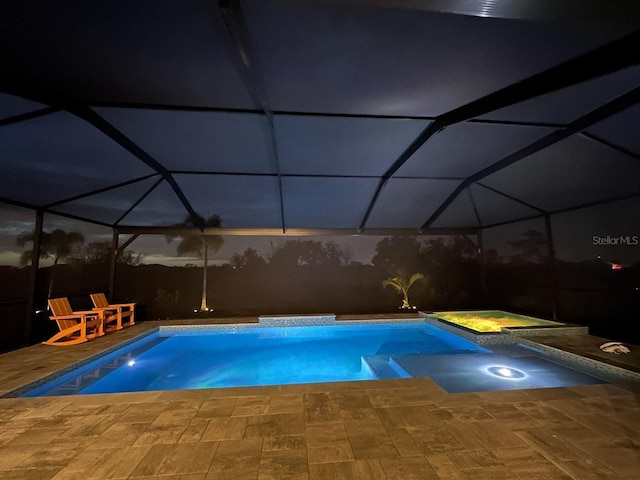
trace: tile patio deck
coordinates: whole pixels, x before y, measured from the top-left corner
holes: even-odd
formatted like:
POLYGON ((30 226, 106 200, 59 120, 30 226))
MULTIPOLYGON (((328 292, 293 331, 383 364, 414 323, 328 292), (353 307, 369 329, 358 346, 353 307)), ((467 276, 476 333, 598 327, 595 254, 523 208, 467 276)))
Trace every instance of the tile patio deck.
MULTIPOLYGON (((452 480, 471 479, 572 480, 611 479, 640 479, 640 388, 635 384, 453 394, 448 394, 430 380, 422 378, 340 383, 34 398, 0 398, 0 478, 27 480, 115 479, 198 480, 221 479, 298 480, 345 479, 382 480, 452 480)), ((147 322, 72 348, 36 346, 0 355, 0 395, 166 322, 147 322)), ((600 339, 582 336, 536 339, 586 355, 604 356, 596 347, 600 339)), ((638 367, 636 352, 627 357, 604 357, 638 367)), ((227 323, 256 320, 256 318, 214 320, 227 323)))

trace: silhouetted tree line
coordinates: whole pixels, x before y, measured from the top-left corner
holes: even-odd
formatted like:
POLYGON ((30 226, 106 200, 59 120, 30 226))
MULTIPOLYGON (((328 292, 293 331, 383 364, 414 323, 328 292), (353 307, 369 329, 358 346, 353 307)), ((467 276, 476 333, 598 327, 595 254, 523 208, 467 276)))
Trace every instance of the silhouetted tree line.
MULTIPOLYGON (((108 241, 95 241, 87 244, 76 246, 72 252, 68 257, 68 261, 84 264, 101 264, 111 262, 112 246, 112 242, 108 241)), ((144 258, 144 254, 129 250, 125 250, 118 255, 117 260, 118 264, 135 265, 140 265, 144 258)))
MULTIPOLYGON (((61 262, 72 262, 86 264, 97 264, 110 262, 112 251, 112 241, 97 241, 85 243, 84 235, 76 231, 67 232, 61 229, 56 229, 51 232, 43 231, 40 240, 40 259, 52 259, 54 267, 61 262)), ((144 254, 126 250, 118 256, 117 263, 132 265, 138 265, 142 263, 144 254)), ((21 247, 31 247, 36 235, 33 231, 20 233, 16 238, 16 244, 21 247)), ((32 249, 28 248, 21 254, 20 264, 24 266, 31 262, 32 249)))
MULTIPOLYGON (((74 231, 68 232, 61 229, 56 229, 51 232, 43 231, 40 237, 40 250, 39 255, 40 259, 53 261, 47 280, 47 299, 52 297, 57 272, 61 263, 95 265, 109 264, 111 258, 112 250, 112 242, 104 241, 96 241, 85 244, 85 237, 80 232, 74 231)), ((35 230, 20 233, 16 238, 16 244, 21 247, 29 247, 20 255, 20 265, 25 266, 31 264, 32 254, 32 246, 35 239, 35 230)), ((117 258, 119 264, 138 265, 142 263, 143 255, 126 249, 117 258)))
MULTIPOLYGON (((374 255, 369 265, 354 261, 352 247, 344 247, 334 241, 302 240, 289 240, 279 243, 272 243, 270 251, 263 257, 253 247, 232 255, 228 265, 235 270, 240 270, 247 274, 270 276, 271 284, 286 283, 286 278, 297 278, 300 282, 316 285, 324 279, 323 292, 315 292, 315 295, 329 295, 329 290, 353 291, 350 295, 345 294, 345 302, 356 302, 356 298, 375 300, 379 306, 381 298, 390 309, 398 308, 398 300, 391 290, 385 290, 383 286, 393 286, 402 296, 403 308, 409 308, 408 291, 410 287, 412 303, 424 308, 434 307, 452 301, 462 304, 477 296, 477 279, 476 247, 470 239, 460 236, 432 238, 422 241, 416 236, 403 236, 384 237, 376 246, 374 255)), ((258 294, 254 291, 246 293, 249 298, 258 294)))
POLYGON ((352 249, 348 247, 342 247, 336 241, 292 240, 277 244, 271 243, 271 249, 265 260, 254 248, 247 248, 242 254, 234 253, 231 257, 229 263, 233 268, 261 268, 267 265, 279 268, 310 267, 335 267, 348 265, 353 257, 352 249))

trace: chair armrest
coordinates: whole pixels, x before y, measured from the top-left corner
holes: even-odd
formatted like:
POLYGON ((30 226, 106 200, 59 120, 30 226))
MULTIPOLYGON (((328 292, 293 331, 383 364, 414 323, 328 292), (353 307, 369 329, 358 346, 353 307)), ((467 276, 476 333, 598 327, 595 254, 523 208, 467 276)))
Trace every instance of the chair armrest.
POLYGON ((136 304, 137 303, 124 303, 120 304, 111 304, 108 306, 113 307, 129 307, 134 308, 136 304))
POLYGON ((72 312, 75 314, 86 315, 95 315, 101 313, 94 310, 89 310, 85 311, 76 311, 72 312))
POLYGON ((78 318, 85 317, 99 317, 100 314, 97 312, 75 312, 74 314, 70 315, 60 315, 58 316, 50 315, 50 320, 62 320, 78 318))

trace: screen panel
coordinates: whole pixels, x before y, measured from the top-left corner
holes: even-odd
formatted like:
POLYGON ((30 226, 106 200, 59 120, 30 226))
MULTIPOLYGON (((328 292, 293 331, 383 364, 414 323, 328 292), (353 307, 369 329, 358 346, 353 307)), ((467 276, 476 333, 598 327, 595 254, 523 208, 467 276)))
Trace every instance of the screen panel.
POLYGON ((3 93, 0 93, 0 120, 26 113, 35 111, 46 107, 46 106, 36 102, 19 97, 3 93))
POLYGON ((250 35, 273 108, 279 110, 418 115, 439 115, 576 56, 622 35, 626 29, 592 23, 564 22, 535 22, 434 13, 402 4, 402 8, 381 8, 368 2, 353 2, 349 5, 339 2, 311 2, 246 0, 242 4, 250 35))
POLYGON ((391 178, 381 193, 368 220, 367 227, 374 228, 420 228, 431 214, 438 208, 447 197, 458 185, 460 181, 447 180, 403 179, 391 178))
MULTIPOLYGON (((549 289, 552 285, 552 278, 549 266, 548 245, 545 223, 543 218, 537 218, 484 229, 482 232, 487 271, 487 281, 489 290, 506 291, 516 287, 522 287, 538 289, 549 289)), ((535 291, 530 291, 532 301, 536 298, 535 291)), ((525 298, 520 299, 525 302, 525 298)))
MULTIPOLYGON (((515 222, 499 226, 486 228, 482 230, 485 253, 494 250, 491 255, 491 262, 498 264, 513 265, 528 263, 542 264, 548 261, 547 238, 544 218, 538 218, 515 222)), ((535 282, 517 282, 521 285, 535 285, 535 282)))
POLYGON ((431 226, 435 228, 460 227, 479 227, 478 219, 468 189, 464 189, 456 198, 442 213, 433 223, 431 226))
POLYGON ((53 207, 54 210, 96 220, 110 224, 114 223, 159 180, 157 175, 139 182, 80 199, 75 201, 61 204, 53 207))
POLYGON ((482 180, 487 185, 548 211, 552 211, 585 203, 623 195, 640 190, 640 162, 605 146, 578 136, 572 136, 514 164, 482 180))
POLYGON ((640 125, 640 104, 629 108, 587 129, 587 132, 615 145, 626 149, 640 157, 640 135, 638 135, 638 125, 640 125))
POLYGON ((470 187, 482 224, 486 226, 494 224, 528 217, 540 214, 540 212, 534 209, 510 199, 478 184, 473 184, 470 187))
MULTIPOLYGON (((347 236, 310 236, 300 237, 288 236, 221 236, 222 244, 218 250, 209 252, 206 296, 207 306, 213 310, 205 315, 216 317, 273 314, 292 314, 325 312, 369 314, 373 311, 381 313, 399 313, 403 296, 383 283, 386 279, 394 277, 401 271, 424 274, 428 279, 415 282, 409 290, 409 302, 418 308, 468 308, 478 301, 477 266, 473 241, 460 237, 351 235, 347 236)), ((141 263, 137 265, 119 265, 116 284, 118 297, 134 295, 150 319, 203 317, 200 310, 203 288, 203 260, 196 250, 181 256, 177 255, 177 246, 185 237, 178 237, 168 244, 163 235, 141 235, 131 246, 134 250, 146 252, 141 263)))
POLYGON ((222 219, 222 226, 226 227, 251 228, 249 227, 281 228, 280 199, 278 187, 278 181, 276 177, 238 176, 227 175, 175 175, 176 180, 196 211, 206 217, 217 213, 222 219))
POLYGON ((467 122, 449 127, 431 137, 398 171, 398 175, 411 176, 456 177, 468 177, 485 167, 498 161, 508 155, 541 138, 554 130, 547 128, 514 126, 472 123, 467 122))
POLYGON ((98 112, 169 170, 221 172, 242 172, 275 173, 275 167, 267 152, 267 137, 265 133, 266 124, 263 116, 252 114, 149 110, 98 108, 98 112))
POLYGON ((0 181, 0 187, 4 196, 36 205, 45 204, 132 179, 155 172, 116 143, 85 122, 65 112, 60 112, 0 128, 0 144, 4 150, 0 160, 3 171, 0 181))
POLYGON ((0 327, 3 331, 0 335, 0 353, 23 346, 23 341, 28 311, 29 285, 31 270, 31 261, 36 215, 34 211, 0 203, 0 327))
POLYGON ((564 317, 575 322, 589 325, 591 334, 632 342, 638 341, 637 314, 640 309, 640 297, 638 287, 640 283, 640 227, 637 220, 640 209, 640 198, 626 200, 551 216, 556 256, 555 270, 560 291, 558 295, 560 312, 564 317))
MULTIPOLYGON (((640 197, 623 201, 610 203, 551 216, 556 256, 560 261, 577 263, 584 262, 592 262, 598 264, 602 271, 611 271, 612 264, 619 264, 623 266, 622 270, 640 262, 640 226, 637 220, 640 209, 640 197)), ((619 271, 613 269, 613 274, 619 271)))
POLYGON ((0 51, 7 70, 36 85, 46 85, 48 90, 72 98, 172 105, 211 105, 249 108, 253 105, 230 53, 236 54, 219 9, 215 3, 205 8, 199 0, 185 0, 178 2, 155 2, 151 5, 123 0, 116 0, 87 7, 83 4, 72 1, 46 3, 27 0, 11 3, 10 13, 2 16, 0 28, 4 36, 0 51))
POLYGON ((283 185, 284 206, 286 225, 292 228, 358 228, 378 183, 378 179, 347 178, 318 178, 284 177, 283 185))
POLYGON ((127 215, 121 220, 120 225, 137 226, 169 226, 178 224, 184 221, 188 216, 188 212, 174 191, 168 183, 162 182, 127 215))
POLYGON ((31 261, 32 242, 36 216, 34 211, 0 203, 0 304, 10 301, 26 300, 28 293, 29 268, 31 261))
POLYGON ((547 122, 568 123, 640 85, 640 67, 636 66, 585 82, 492 112, 482 117, 487 119, 514 121, 547 122))
POLYGON ((277 115, 275 121, 281 172, 287 174, 376 175, 382 175, 415 139, 427 125, 427 121, 334 117, 308 117, 277 115))

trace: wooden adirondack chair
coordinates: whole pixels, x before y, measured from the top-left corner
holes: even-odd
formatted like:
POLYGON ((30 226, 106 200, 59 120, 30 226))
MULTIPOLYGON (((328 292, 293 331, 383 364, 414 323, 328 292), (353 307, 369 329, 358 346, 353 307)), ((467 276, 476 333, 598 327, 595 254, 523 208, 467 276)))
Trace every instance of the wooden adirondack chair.
POLYGON ((134 316, 135 303, 114 304, 110 304, 103 292, 89 295, 94 305, 94 310, 102 312, 104 316, 105 325, 107 326, 107 330, 120 330, 125 327, 135 325, 134 316), (127 323, 123 323, 123 321, 127 316, 129 319, 127 323), (109 324, 115 322, 115 326, 109 328, 109 324))
POLYGON ((68 346, 79 344, 104 334, 103 316, 101 312, 95 311, 73 311, 67 298, 62 296, 62 298, 50 299, 48 303, 52 313, 50 319, 56 321, 60 331, 48 340, 42 343, 47 345, 68 346))

